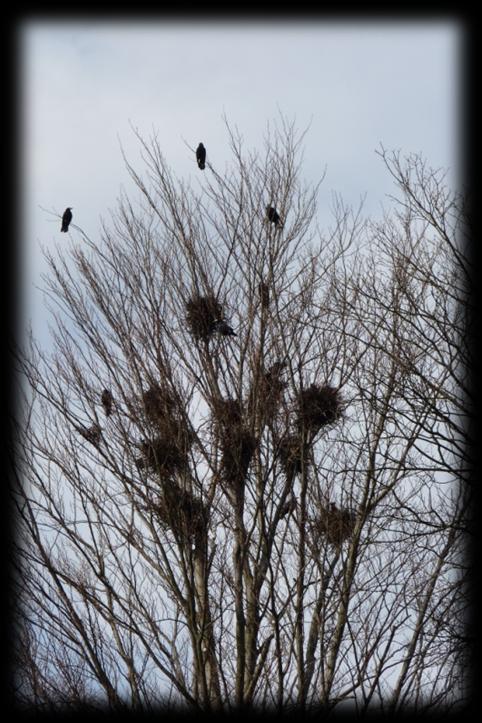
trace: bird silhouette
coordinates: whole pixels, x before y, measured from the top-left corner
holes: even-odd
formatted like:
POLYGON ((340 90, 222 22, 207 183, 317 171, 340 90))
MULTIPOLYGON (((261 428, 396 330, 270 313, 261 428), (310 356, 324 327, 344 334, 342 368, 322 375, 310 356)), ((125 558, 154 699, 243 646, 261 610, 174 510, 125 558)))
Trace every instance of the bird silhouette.
POLYGON ((101 396, 101 402, 103 406, 106 416, 110 416, 112 410, 113 398, 111 393, 108 389, 104 389, 101 396))
POLYGON ((196 153, 196 158, 198 166, 201 170, 204 170, 205 168, 206 150, 202 142, 200 142, 197 148, 196 153))
POLYGON ((69 225, 72 219, 72 215, 71 208, 73 207, 68 207, 65 211, 62 217, 62 221, 61 232, 67 232, 68 230, 69 225))
POLYGON ((267 217, 270 222, 274 223, 276 228, 279 227, 277 226, 282 227, 282 225, 280 217, 275 208, 271 206, 266 206, 267 217))
POLYGON ((213 331, 220 334, 224 336, 238 336, 234 331, 224 320, 221 320, 216 322, 213 326, 213 331))

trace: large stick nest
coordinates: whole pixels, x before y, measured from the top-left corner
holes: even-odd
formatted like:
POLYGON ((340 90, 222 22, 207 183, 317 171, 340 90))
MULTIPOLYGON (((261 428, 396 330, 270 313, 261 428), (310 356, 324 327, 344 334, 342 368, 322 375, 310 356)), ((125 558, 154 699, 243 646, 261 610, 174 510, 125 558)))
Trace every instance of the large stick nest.
POLYGON ((320 505, 317 517, 312 524, 312 535, 315 542, 321 537, 326 539, 328 543, 336 547, 340 547, 343 542, 351 537, 353 533, 356 521, 356 516, 353 512, 346 508, 339 509, 333 502, 328 505, 320 505))
POLYGON ((299 429, 304 429, 311 432, 316 433, 324 426, 332 424, 338 420, 342 414, 342 403, 338 389, 328 385, 320 386, 312 383, 308 388, 301 390, 298 395, 297 402, 297 423, 299 429))
POLYGON ((210 400, 211 409, 214 426, 217 430, 221 454, 222 477, 231 486, 240 486, 244 482, 257 442, 256 438, 243 426, 243 409, 242 404, 239 400, 231 398, 222 399, 218 397, 210 400))
POLYGON ((203 546, 206 538, 209 516, 208 509, 199 498, 194 497, 191 493, 172 482, 168 482, 164 487, 164 493, 157 505, 156 510, 161 521, 172 530, 177 538, 184 542, 194 543, 198 549, 203 546))
POLYGON ((264 411, 268 417, 272 417, 278 410, 283 392, 287 385, 281 378, 284 365, 276 363, 261 376, 261 383, 258 390, 264 411))
POLYGON ((165 443, 178 448, 180 453, 186 453, 194 441, 194 436, 191 430, 187 419, 183 418, 177 401, 169 390, 154 383, 142 396, 143 408, 148 421, 155 427, 156 436, 162 439, 165 443))
POLYGON ((100 443, 102 435, 102 430, 98 424, 94 423, 90 428, 81 427, 77 428, 79 433, 89 442, 96 447, 98 447, 100 443))
POLYGON ((212 417, 219 434, 220 446, 222 457, 222 469, 223 479, 231 486, 241 486, 245 479, 257 444, 256 438, 243 426, 243 408, 240 401, 232 398, 212 398, 211 403, 212 417))
POLYGON ((136 464, 139 470, 146 470, 151 472, 155 472, 163 476, 170 476, 178 472, 184 471, 188 464, 187 456, 185 452, 173 438, 157 437, 149 441, 142 441, 139 446, 141 451, 142 456, 136 460, 136 464))
POLYGON ((302 472, 303 461, 306 463, 307 448, 303 443, 299 435, 295 434, 287 434, 279 441, 279 457, 283 468, 287 477, 292 477, 302 472))
POLYGON ((175 417, 177 404, 175 399, 172 394, 168 389, 157 384, 152 384, 147 391, 142 393, 142 400, 146 417, 152 422, 156 424, 162 421, 167 417, 175 417))
POLYGON ((219 398, 212 398, 211 403, 212 417, 223 434, 228 434, 234 430, 238 430, 242 423, 242 414, 243 412, 241 402, 238 400, 230 398, 225 399, 219 398))
POLYGON ((257 443, 256 438, 247 430, 238 428, 225 435, 221 439, 222 465, 223 477, 229 485, 235 487, 240 486, 244 483, 257 443))
POLYGON ((283 394, 287 384, 281 378, 282 372, 286 364, 281 362, 275 362, 268 370, 261 374, 258 380, 257 385, 253 385, 249 394, 249 407, 251 411, 256 408, 260 411, 263 422, 266 422, 273 419, 279 410, 283 394))
POLYGON ((216 322, 220 321, 223 317, 223 310, 222 306, 213 295, 201 296, 197 295, 186 302, 186 321, 193 336, 199 339, 207 339, 214 331, 216 322))

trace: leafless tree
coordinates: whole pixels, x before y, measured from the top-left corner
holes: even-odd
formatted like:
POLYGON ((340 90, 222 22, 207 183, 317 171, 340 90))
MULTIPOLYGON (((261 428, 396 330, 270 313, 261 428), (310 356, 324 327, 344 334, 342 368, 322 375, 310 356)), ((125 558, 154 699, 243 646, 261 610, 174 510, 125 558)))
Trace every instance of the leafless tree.
POLYGON ((350 705, 361 711, 377 707, 389 711, 408 705, 419 711, 462 705, 468 695, 463 665, 468 650, 465 542, 469 531, 470 475, 470 267, 461 235, 468 228, 463 202, 419 156, 407 159, 380 151, 402 194, 382 220, 371 223, 334 196, 332 225, 326 232, 317 228, 317 187, 308 187, 302 179, 301 135, 285 120, 267 132, 263 152, 246 152, 239 134, 226 125, 234 163, 223 172, 209 164, 195 183, 176 178, 166 163, 157 138, 139 139, 145 170, 142 175, 125 159, 140 196, 136 204, 124 193, 110 223, 94 241, 81 232, 69 247, 46 252, 50 271, 45 281, 53 320, 54 350, 44 351, 32 340, 20 358, 23 394, 14 496, 18 521, 15 592, 21 603, 15 617, 18 628, 16 697, 24 705, 47 709, 80 704, 149 710, 165 705, 207 710, 250 706, 281 710, 350 705), (270 223, 266 208, 275 207, 282 222, 270 223))

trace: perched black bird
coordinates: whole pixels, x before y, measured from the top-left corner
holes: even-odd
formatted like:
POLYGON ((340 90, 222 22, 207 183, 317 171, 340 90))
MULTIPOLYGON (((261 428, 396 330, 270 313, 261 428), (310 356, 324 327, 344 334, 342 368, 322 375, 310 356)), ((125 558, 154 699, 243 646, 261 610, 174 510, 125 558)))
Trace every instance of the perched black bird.
POLYGON ((206 150, 204 146, 201 141, 197 148, 196 153, 196 157, 198 166, 201 170, 205 170, 206 150))
POLYGON ((68 207, 65 211, 62 217, 62 221, 61 232, 67 232, 68 230, 69 225, 72 219, 72 216, 71 207, 68 207))
POLYGON ((108 389, 104 389, 101 396, 101 400, 106 416, 110 416, 112 410, 113 398, 111 393, 108 389))
POLYGON ((268 220, 273 223, 274 223, 276 228, 279 226, 281 227, 282 225, 280 217, 275 208, 271 206, 267 206, 266 208, 267 216, 268 220))
POLYGON ((215 323, 213 327, 213 331, 218 333, 224 336, 235 336, 237 335, 233 330, 224 320, 220 320, 215 323))

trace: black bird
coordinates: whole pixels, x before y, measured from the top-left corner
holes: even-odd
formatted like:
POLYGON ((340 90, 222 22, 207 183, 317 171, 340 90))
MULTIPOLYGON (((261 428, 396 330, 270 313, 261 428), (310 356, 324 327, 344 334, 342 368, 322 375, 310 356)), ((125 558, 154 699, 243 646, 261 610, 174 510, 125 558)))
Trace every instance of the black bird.
POLYGON ((218 333, 224 336, 235 336, 237 335, 234 331, 224 320, 220 320, 215 323, 213 327, 213 331, 218 333))
POLYGON ((197 148, 196 152, 196 156, 198 167, 202 170, 206 169, 205 168, 206 150, 202 142, 200 142, 197 148))
POLYGON ((276 225, 275 226, 275 227, 282 226, 281 220, 279 215, 274 207, 270 206, 266 207, 267 216, 268 220, 276 225))
POLYGON ((108 389, 104 389, 101 396, 101 400, 106 416, 110 416, 112 410, 113 398, 111 393, 108 389))
POLYGON ((62 217, 62 221, 61 232, 67 232, 68 230, 69 225, 72 219, 72 216, 71 207, 68 207, 65 211, 62 217))

